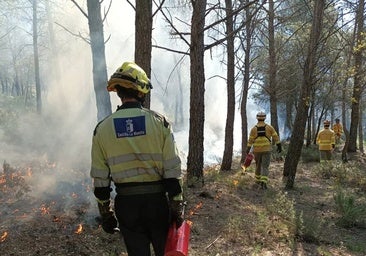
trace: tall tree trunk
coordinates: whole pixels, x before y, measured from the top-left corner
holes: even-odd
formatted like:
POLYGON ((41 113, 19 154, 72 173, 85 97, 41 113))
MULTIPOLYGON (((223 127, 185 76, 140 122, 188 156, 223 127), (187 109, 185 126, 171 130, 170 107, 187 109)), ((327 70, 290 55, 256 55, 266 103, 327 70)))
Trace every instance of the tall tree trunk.
POLYGON ((221 170, 230 170, 232 165, 233 149, 233 134, 234 130, 235 108, 235 61, 234 44, 233 27, 232 4, 232 0, 225 0, 226 8, 226 18, 227 16, 226 24, 227 44, 227 107, 227 116, 225 130, 225 147, 221 166, 221 170))
MULTIPOLYGON (((241 153, 241 163, 245 162, 248 137, 248 132, 247 109, 247 100, 249 91, 250 77, 250 62, 251 46, 252 30, 251 26, 252 22, 250 8, 246 8, 245 11, 246 22, 245 27, 245 44, 243 47, 245 55, 244 56, 244 62, 243 81, 243 85, 240 109, 241 121, 241 132, 242 136, 241 153)), ((248 4, 249 0, 246 0, 246 4, 248 4)))
POLYGON ((363 143, 364 139, 363 134, 363 108, 362 97, 361 95, 360 101, 360 105, 359 122, 358 134, 359 147, 359 151, 362 153, 364 153, 364 148, 363 143))
POLYGON ((356 152, 357 148, 357 135, 358 125, 360 117, 360 103, 362 92, 362 86, 364 74, 362 66, 362 62, 363 46, 359 46, 364 43, 365 36, 363 35, 364 31, 364 0, 360 0, 358 6, 356 17, 356 27, 357 27, 355 48, 354 53, 355 67, 354 84, 353 89, 351 113, 351 119, 349 135, 348 152, 356 152))
MULTIPOLYGON (((175 106, 175 113, 174 117, 175 119, 174 124, 175 122, 175 128, 183 128, 184 124, 184 112, 183 107, 184 103, 183 90, 183 83, 181 73, 181 71, 177 72, 177 82, 178 92, 175 97, 176 97, 175 106)), ((176 59, 175 63, 178 62, 176 59)))
POLYGON ((191 30, 190 59, 190 116, 189 139, 189 147, 187 161, 187 170, 188 186, 204 186, 203 166, 204 160, 203 154, 204 152, 204 132, 205 110, 204 101, 205 85, 204 62, 204 30, 205 20, 206 0, 192 0, 193 11, 192 15, 191 30))
POLYGON ((304 75, 300 93, 300 99, 295 120, 294 127, 284 165, 284 177, 287 178, 286 188, 290 189, 293 188, 296 174, 297 166, 301 155, 301 151, 304 143, 303 141, 305 130, 309 107, 311 94, 314 82, 314 71, 316 66, 320 35, 321 35, 323 15, 324 14, 325 0, 315 1, 313 20, 310 35, 309 45, 304 67, 304 75))
POLYGON ((279 131, 278 119, 277 112, 277 86, 276 75, 277 71, 276 56, 275 40, 274 21, 274 0, 268 0, 269 8, 268 14, 269 24, 269 43, 269 73, 269 88, 270 104, 271 124, 278 133, 279 131))
POLYGON ((107 116, 111 114, 111 104, 109 94, 106 89, 107 73, 105 53, 104 37, 103 26, 103 22, 101 16, 101 8, 99 0, 87 0, 88 20, 90 36, 90 41, 92 54, 93 66, 93 79, 94 89, 96 97, 97 115, 98 122, 107 116))
POLYGON ((37 7, 37 0, 33 0, 33 41, 34 61, 35 76, 36 94, 37 111, 40 115, 42 111, 41 85, 40 78, 39 53, 38 55, 38 28, 37 7))
POLYGON ((50 74, 49 74, 52 79, 50 82, 55 84, 59 90, 57 91, 59 100, 62 104, 62 106, 61 106, 64 110, 68 107, 67 104, 67 99, 65 96, 64 84, 61 80, 61 76, 62 74, 59 59, 59 52, 56 41, 54 28, 53 24, 54 22, 52 14, 52 2, 48 1, 45 1, 45 6, 47 17, 47 23, 49 35, 50 58, 48 59, 48 63, 52 68, 49 69, 50 74))
MULTIPOLYGON (((153 18, 152 15, 152 0, 136 0, 135 30, 135 61, 146 73, 149 78, 151 77, 151 67, 152 45, 152 22, 153 18)), ((144 107, 150 108, 151 94, 149 93, 146 97, 144 107)))

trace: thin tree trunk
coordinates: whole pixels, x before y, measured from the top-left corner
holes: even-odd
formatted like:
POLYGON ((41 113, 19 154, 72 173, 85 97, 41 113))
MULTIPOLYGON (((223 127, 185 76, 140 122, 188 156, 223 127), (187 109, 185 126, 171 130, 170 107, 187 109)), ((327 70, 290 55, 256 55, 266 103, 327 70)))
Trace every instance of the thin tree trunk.
MULTIPOLYGON (((152 19, 153 21, 152 12, 152 0, 136 0, 136 5, 135 28, 135 61, 146 73, 149 78, 151 77, 151 69, 152 47, 152 19)), ((146 97, 144 107, 150 108, 151 94, 149 93, 146 97)))
POLYGON ((204 30, 205 20, 206 0, 192 1, 193 11, 192 16, 190 54, 190 116, 189 139, 189 146, 187 162, 187 176, 188 180, 187 182, 188 186, 196 186, 194 185, 203 186, 204 184, 203 167, 204 159, 203 155, 204 149, 204 126, 205 116, 204 114, 205 110, 204 101, 205 85, 204 62, 204 30))
POLYGON ((319 40, 321 35, 323 14, 324 14, 325 0, 320 0, 315 2, 314 11, 314 17, 311 30, 309 45, 304 67, 304 76, 300 93, 300 100, 297 113, 295 119, 294 127, 284 165, 284 176, 287 180, 286 184, 286 188, 290 189, 293 188, 296 174, 297 166, 301 155, 301 151, 304 143, 303 141, 305 130, 309 107, 312 88, 313 88, 314 78, 314 72, 316 65, 317 55, 319 47, 319 40))
POLYGON ((103 26, 103 22, 101 16, 101 8, 99 0, 87 0, 88 15, 88 19, 90 35, 90 41, 92 53, 93 67, 93 79, 94 89, 96 97, 97 115, 98 122, 107 116, 111 114, 111 104, 109 94, 106 89, 107 73, 105 53, 104 37, 103 26))
POLYGON ((354 54, 355 66, 355 70, 353 92, 352 99, 350 131, 349 137, 348 152, 356 152, 357 148, 357 135, 358 125, 360 117, 360 103, 362 91, 362 86, 364 74, 362 65, 362 61, 363 47, 358 47, 363 44, 364 38, 364 34, 363 36, 364 30, 364 0, 360 0, 359 3, 356 15, 356 25, 357 29, 356 36, 356 42, 354 54))
POLYGON ((38 28, 37 7, 37 0, 33 0, 33 40, 34 60, 35 79, 36 91, 36 99, 37 111, 40 115, 42 111, 41 85, 40 78, 39 53, 38 52, 38 28))
POLYGON ((269 39, 269 76, 269 88, 270 104, 271 124, 275 129, 278 133, 279 129, 277 111, 277 88, 276 75, 277 71, 276 58, 275 39, 274 22, 274 0, 268 0, 269 7, 268 16, 269 23, 268 27, 269 39))
MULTIPOLYGON (((246 19, 245 30, 245 44, 243 47, 245 55, 244 56, 243 86, 242 93, 240 109, 241 119, 241 132, 242 136, 241 153, 241 163, 245 162, 248 137, 248 132, 247 109, 247 100, 249 91, 250 77, 250 65, 251 43, 252 33, 251 22, 252 24, 250 9, 246 7, 245 14, 246 19)), ((248 0, 245 2, 248 3, 248 0)))
POLYGON ((226 23, 227 44, 227 107, 227 115, 225 131, 225 147, 221 166, 221 170, 230 170, 232 165, 233 149, 233 134, 234 130, 235 108, 235 61, 234 44, 233 27, 232 4, 232 0, 225 0, 226 8, 226 14, 227 18, 226 23))
POLYGON ((363 134, 363 105, 365 104, 362 104, 362 97, 361 95, 360 102, 360 107, 359 120, 358 137, 359 145, 359 149, 361 153, 364 153, 364 148, 363 143, 364 139, 363 134))

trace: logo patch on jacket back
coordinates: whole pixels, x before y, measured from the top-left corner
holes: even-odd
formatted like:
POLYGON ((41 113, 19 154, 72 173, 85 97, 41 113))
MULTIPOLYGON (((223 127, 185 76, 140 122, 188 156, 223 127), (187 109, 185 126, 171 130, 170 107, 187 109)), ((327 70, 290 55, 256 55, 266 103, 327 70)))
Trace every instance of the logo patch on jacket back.
POLYGON ((117 138, 132 137, 146 135, 145 116, 137 116, 139 117, 118 118, 114 119, 114 124, 116 135, 117 138))

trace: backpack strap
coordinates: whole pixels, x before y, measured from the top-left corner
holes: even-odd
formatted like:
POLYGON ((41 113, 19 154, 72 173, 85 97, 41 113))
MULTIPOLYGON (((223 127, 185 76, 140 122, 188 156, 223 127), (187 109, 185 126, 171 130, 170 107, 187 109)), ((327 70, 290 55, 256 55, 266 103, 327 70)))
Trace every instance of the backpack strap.
POLYGON ((256 124, 257 132, 257 137, 253 140, 255 140, 259 137, 266 137, 269 141, 270 142, 271 142, 270 137, 269 139, 266 135, 266 124, 263 126, 258 127, 256 124))

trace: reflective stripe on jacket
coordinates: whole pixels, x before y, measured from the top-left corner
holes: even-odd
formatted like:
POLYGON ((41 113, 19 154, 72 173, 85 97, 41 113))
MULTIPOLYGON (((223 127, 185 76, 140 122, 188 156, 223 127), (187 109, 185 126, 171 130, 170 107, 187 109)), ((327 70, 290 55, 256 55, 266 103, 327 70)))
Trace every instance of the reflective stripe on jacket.
POLYGON ((335 143, 335 134, 332 130, 328 128, 325 128, 319 132, 317 136, 317 143, 319 146, 319 150, 330 150, 334 147, 332 145, 336 144, 335 143))
POLYGON ((280 140, 279 136, 275 130, 271 125, 267 124, 263 121, 259 121, 256 126, 254 126, 251 130, 249 134, 249 137, 247 145, 249 147, 254 146, 254 152, 265 152, 272 151, 272 140, 273 140, 275 144, 279 144, 280 140), (265 136, 258 136, 258 128, 256 127, 265 127, 265 136))
POLYGON ((95 130, 92 143, 92 164, 90 174, 94 181, 94 187, 109 187, 112 179, 114 183, 144 182, 149 182, 161 180, 165 178, 174 178, 181 179, 183 175, 181 168, 181 162, 172 132, 171 127, 164 117, 153 111, 140 107, 134 107, 132 108, 121 108, 117 111, 98 124, 95 130))

